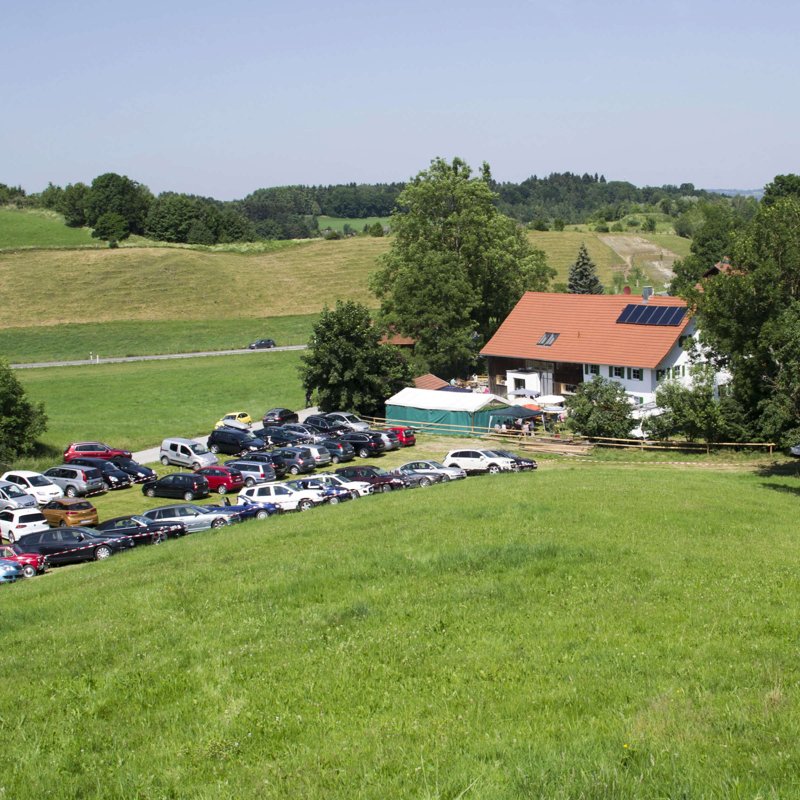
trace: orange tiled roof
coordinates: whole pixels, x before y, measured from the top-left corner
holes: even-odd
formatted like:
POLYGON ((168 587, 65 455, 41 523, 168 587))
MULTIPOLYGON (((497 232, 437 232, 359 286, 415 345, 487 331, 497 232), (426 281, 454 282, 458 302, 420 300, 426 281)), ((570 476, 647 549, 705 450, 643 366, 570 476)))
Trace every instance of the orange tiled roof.
POLYGON ((439 389, 449 385, 447 382, 431 373, 429 373, 419 376, 414 379, 414 387, 420 389, 438 390, 439 389))
MULTIPOLYGON (((616 323, 617 319, 625 306, 631 303, 643 303, 642 298, 634 295, 588 295, 528 292, 524 295, 481 352, 485 355, 557 362, 603 364, 649 368, 656 368, 666 356, 690 323, 690 315, 685 315, 679 326, 657 326, 616 323), (551 346, 536 345, 545 333, 559 334, 551 346)), ((678 297, 651 296, 646 304, 656 306, 686 306, 685 302, 678 297)))

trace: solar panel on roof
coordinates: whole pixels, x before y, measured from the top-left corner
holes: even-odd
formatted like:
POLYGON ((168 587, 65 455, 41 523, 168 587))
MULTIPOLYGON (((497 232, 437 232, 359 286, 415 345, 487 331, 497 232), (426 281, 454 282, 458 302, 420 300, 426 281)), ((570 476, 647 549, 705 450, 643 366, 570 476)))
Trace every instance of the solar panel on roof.
POLYGON ((636 304, 627 304, 616 321, 618 323, 627 323, 632 311, 636 308, 636 304))
POLYGON ((628 320, 629 323, 636 324, 641 324, 641 320, 648 308, 648 306, 642 305, 636 305, 633 310, 628 320))
POLYGON ((652 308, 652 309, 645 324, 652 325, 660 325, 670 307, 662 306, 652 308))
POLYGON ((662 326, 676 326, 680 324, 686 313, 686 307, 648 305, 636 303, 626 305, 616 321, 617 323, 662 326))
POLYGON ((673 312, 671 320, 667 324, 672 326, 676 326, 680 325, 687 311, 686 307, 676 307, 673 312))

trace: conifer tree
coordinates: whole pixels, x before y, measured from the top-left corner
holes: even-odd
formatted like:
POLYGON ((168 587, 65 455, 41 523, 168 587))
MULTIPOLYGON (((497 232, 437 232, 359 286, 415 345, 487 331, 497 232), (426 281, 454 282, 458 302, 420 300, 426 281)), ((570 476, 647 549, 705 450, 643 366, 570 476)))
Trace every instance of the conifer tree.
POLYGON ((576 260, 570 267, 569 273, 568 288, 569 293, 582 294, 601 294, 605 291, 596 273, 596 266, 589 256, 586 246, 582 243, 576 260))

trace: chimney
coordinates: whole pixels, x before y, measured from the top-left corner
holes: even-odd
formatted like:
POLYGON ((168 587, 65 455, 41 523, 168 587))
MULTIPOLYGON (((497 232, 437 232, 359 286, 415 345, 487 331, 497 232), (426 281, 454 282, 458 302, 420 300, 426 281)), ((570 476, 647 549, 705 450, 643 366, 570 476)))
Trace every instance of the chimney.
POLYGON ((652 286, 644 286, 642 290, 642 296, 643 302, 647 302, 652 295, 653 295, 654 291, 652 286))

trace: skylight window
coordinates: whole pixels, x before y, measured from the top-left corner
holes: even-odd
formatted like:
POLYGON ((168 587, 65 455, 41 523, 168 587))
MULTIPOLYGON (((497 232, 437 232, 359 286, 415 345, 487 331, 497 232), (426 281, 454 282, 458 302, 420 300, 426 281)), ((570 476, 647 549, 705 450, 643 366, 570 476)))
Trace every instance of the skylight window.
POLYGON ((558 333, 546 332, 540 339, 537 343, 537 345, 548 347, 552 345, 555 342, 559 335, 558 333))

